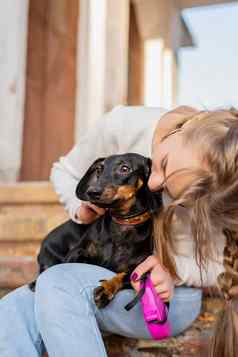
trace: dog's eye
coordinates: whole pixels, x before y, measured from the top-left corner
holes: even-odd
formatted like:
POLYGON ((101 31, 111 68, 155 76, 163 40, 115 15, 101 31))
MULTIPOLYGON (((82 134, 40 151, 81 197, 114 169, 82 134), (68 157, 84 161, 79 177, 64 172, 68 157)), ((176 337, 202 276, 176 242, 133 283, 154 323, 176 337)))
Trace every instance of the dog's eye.
POLYGON ((129 173, 130 171, 130 167, 126 166, 128 165, 123 164, 120 168, 120 173, 125 174, 129 173))
POLYGON ((103 166, 101 165, 99 166, 97 166, 95 170, 96 174, 96 175, 98 178, 101 174, 103 170, 103 166))

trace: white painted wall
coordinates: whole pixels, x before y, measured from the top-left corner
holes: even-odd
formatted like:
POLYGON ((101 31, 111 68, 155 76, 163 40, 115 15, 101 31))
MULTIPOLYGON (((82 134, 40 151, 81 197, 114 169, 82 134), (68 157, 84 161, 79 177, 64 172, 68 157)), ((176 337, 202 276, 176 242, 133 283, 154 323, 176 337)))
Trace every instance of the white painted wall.
POLYGON ((24 114, 25 80, 26 64, 27 35, 28 13, 28 0, 8 0, 0 2, 0 182, 13 182, 17 180, 21 163, 22 141, 22 137, 24 114))

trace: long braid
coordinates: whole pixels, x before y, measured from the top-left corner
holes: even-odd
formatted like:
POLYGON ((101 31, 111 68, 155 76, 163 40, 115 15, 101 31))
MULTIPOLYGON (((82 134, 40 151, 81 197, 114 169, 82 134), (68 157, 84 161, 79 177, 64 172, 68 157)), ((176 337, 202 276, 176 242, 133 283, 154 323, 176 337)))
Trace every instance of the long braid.
POLYGON ((221 291, 225 299, 224 309, 221 312, 216 324, 215 333, 213 337, 209 353, 209 357, 236 357, 238 354, 238 322, 237 303, 237 299, 231 296, 230 292, 233 287, 238 285, 238 242, 229 230, 225 230, 226 238, 226 245, 224 249, 224 258, 223 262, 225 271, 218 276, 218 283, 221 291))

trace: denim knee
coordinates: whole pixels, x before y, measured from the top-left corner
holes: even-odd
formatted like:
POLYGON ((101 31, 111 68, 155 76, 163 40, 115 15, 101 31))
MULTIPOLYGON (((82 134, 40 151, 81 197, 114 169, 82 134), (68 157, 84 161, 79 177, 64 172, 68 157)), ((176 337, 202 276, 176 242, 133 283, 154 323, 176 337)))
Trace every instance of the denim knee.
POLYGON ((41 291, 58 287, 71 291, 76 290, 77 294, 82 290, 88 287, 98 286, 100 279, 108 279, 112 278, 116 274, 102 267, 81 263, 66 263, 62 264, 56 265, 48 269, 39 276, 37 280, 36 286, 36 290, 41 291))
POLYGON ((99 280, 111 278, 114 274, 106 269, 92 265, 75 263, 67 263, 54 266, 44 272, 38 277, 36 285, 36 302, 44 313, 54 314, 64 306, 75 298, 80 300, 83 305, 87 306, 88 311, 89 307, 95 309, 92 291, 99 284, 99 280))
POLYGON ((61 304, 65 304, 64 303, 67 298, 67 295, 72 297, 75 296, 79 297, 86 287, 84 287, 83 281, 77 277, 73 273, 75 266, 73 268, 72 264, 60 264, 62 265, 57 265, 50 268, 41 274, 38 278, 36 284, 36 303, 40 305, 42 310, 51 314, 57 313, 57 310, 61 308, 61 304))
POLYGON ((59 288, 73 290, 76 284, 78 289, 81 282, 77 279, 76 279, 74 274, 73 273, 74 267, 71 265, 77 265, 75 264, 60 264, 52 267, 51 267, 39 275, 36 282, 36 293, 39 294, 45 293, 49 294, 54 293, 54 290, 59 288))
POLYGON ((198 316, 201 310, 202 298, 202 290, 200 289, 185 287, 180 287, 175 289, 175 293, 170 303, 169 318, 172 328, 172 335, 175 336, 187 329, 193 322, 198 316))

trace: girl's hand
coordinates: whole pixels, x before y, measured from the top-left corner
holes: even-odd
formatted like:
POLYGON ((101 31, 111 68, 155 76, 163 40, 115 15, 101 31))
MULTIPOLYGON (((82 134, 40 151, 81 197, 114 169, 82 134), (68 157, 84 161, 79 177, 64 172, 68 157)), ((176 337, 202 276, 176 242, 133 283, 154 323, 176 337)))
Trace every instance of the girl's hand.
POLYGON ((151 280, 154 286, 156 291, 164 302, 168 301, 172 298, 174 290, 174 281, 168 271, 163 268, 156 257, 152 255, 150 256, 143 262, 139 265, 137 267, 131 275, 131 283, 134 289, 138 292, 140 288, 140 284, 139 279, 142 274, 146 272, 150 271, 151 280))
POLYGON ((101 216, 105 214, 105 209, 98 207, 95 205, 89 202, 81 202, 81 204, 76 214, 76 218, 80 220, 82 223, 83 224, 89 224, 91 223, 101 216))

